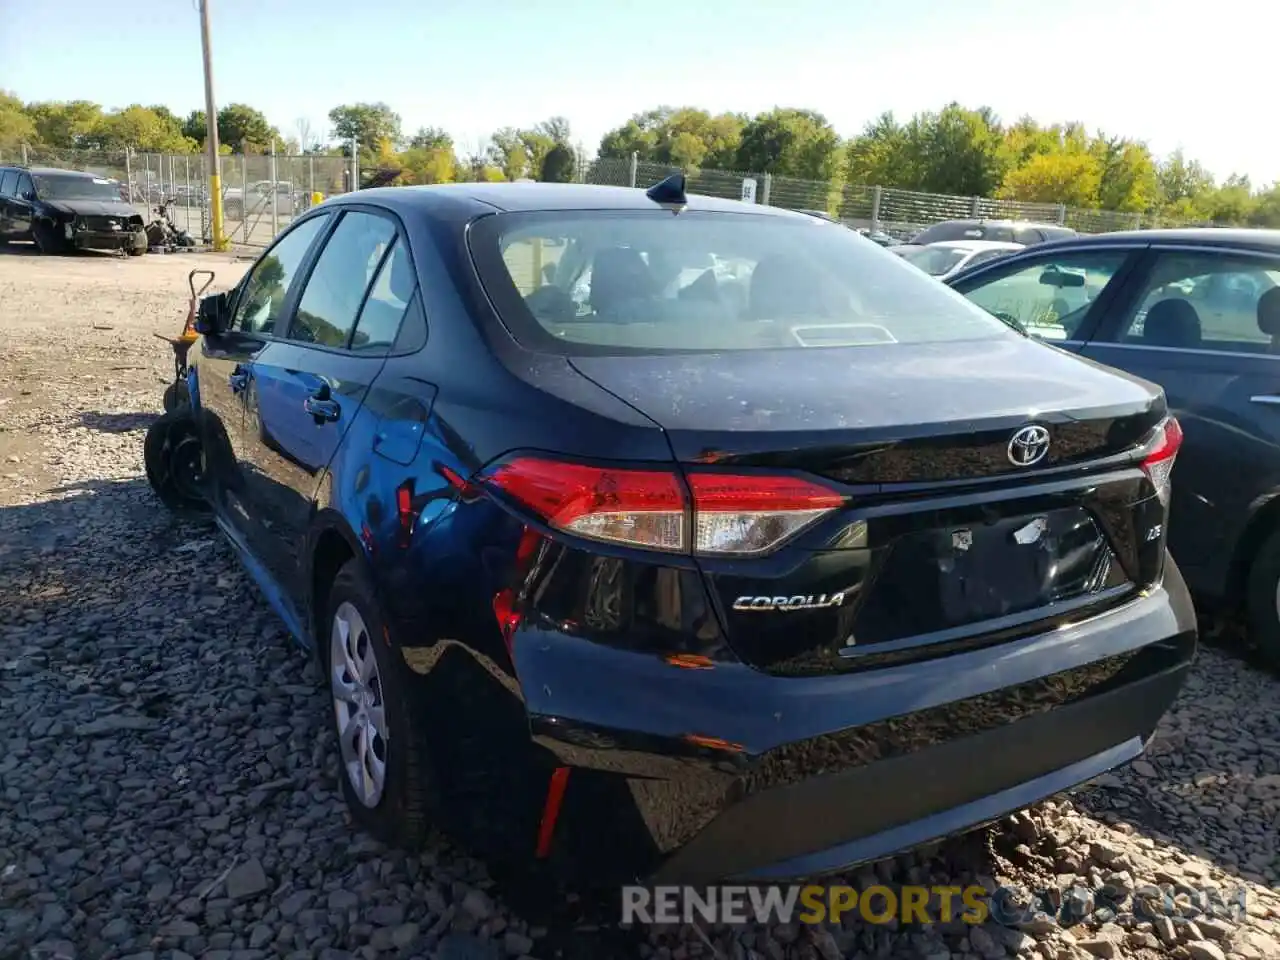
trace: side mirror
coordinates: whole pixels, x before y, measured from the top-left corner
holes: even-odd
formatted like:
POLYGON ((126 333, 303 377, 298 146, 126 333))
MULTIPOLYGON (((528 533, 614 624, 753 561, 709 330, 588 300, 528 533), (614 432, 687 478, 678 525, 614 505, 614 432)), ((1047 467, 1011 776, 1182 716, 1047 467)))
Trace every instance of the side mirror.
POLYGON ((228 296, 225 292, 208 296, 201 300, 197 309, 194 327, 197 333, 208 336, 218 336, 227 329, 229 308, 228 296))

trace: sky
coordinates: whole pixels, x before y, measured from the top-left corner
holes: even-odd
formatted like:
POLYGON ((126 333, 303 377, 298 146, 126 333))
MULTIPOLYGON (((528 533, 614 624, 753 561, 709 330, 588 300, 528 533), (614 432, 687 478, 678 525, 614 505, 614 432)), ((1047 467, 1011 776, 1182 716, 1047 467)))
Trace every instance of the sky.
MULTIPOLYGON (((886 109, 903 118, 956 100, 966 106, 990 105, 1007 122, 1027 113, 1042 123, 1081 121, 1091 130, 1142 139, 1161 157, 1180 147, 1220 179, 1234 172, 1249 174, 1256 186, 1280 180, 1280 128, 1273 102, 1276 61, 1274 0, 756 0, 635 3, 615 0, 210 0, 215 93, 219 106, 238 101, 257 106, 285 136, 296 136, 300 119, 322 133, 333 105, 383 100, 401 115, 406 133, 425 125, 445 128, 464 153, 499 126, 528 126, 555 114, 569 118, 576 139, 593 152, 602 134, 642 110, 661 104, 753 113, 777 106, 807 107, 824 113, 842 136, 851 136, 886 109)), ((91 99, 109 107, 162 103, 180 115, 205 106, 197 0, 138 0, 120 7, 92 0, 0 0, 0 86, 25 100, 91 99)))

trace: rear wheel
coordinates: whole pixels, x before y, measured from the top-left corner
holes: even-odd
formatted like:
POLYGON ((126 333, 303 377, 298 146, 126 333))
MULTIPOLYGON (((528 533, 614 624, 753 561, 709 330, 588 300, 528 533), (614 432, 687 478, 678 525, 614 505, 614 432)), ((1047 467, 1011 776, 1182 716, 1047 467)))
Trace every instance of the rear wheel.
POLYGON ((133 236, 129 245, 126 250, 130 256, 140 256, 144 254, 148 251, 148 239, 145 231, 136 231, 133 236))
POLYGON ((1247 584, 1247 608, 1251 637, 1257 644, 1262 654, 1272 666, 1280 668, 1280 529, 1271 534, 1258 551, 1250 568, 1247 584))
POLYGON ((144 463, 149 483, 166 507, 181 515, 196 517, 208 516, 210 508, 202 493, 204 458, 196 422, 189 407, 183 406, 167 412, 157 419, 149 429, 144 444, 144 463))
POLYGON ((177 381, 167 386, 163 394, 163 406, 165 411, 170 412, 190 403, 189 393, 186 383, 182 381, 177 381))
POLYGON ((421 722, 414 716, 403 673, 406 669, 387 640, 383 617, 372 588, 357 560, 348 561, 339 571, 329 591, 327 618, 328 636, 320 636, 339 747, 340 774, 343 794, 354 820, 367 832, 392 846, 421 847, 432 835, 438 806, 435 781, 421 722))

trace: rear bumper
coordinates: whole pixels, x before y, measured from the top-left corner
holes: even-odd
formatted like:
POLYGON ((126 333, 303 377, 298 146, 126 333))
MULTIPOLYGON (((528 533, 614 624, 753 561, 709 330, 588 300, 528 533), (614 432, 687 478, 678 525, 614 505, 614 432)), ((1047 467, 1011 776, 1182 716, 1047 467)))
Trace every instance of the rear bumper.
POLYGON ((515 661, 536 741, 583 779, 623 780, 633 811, 603 810, 592 804, 566 804, 566 815, 600 821, 572 824, 573 831, 613 833, 623 821, 640 831, 651 860, 642 870, 660 882, 704 883, 719 879, 782 880, 829 873, 974 827, 1079 784, 1138 756, 1182 685, 1196 647, 1195 616, 1180 574, 1170 561, 1163 586, 1117 609, 1059 630, 995 647, 913 664, 826 677, 775 677, 732 663, 695 671, 674 667, 663 660, 544 630, 524 630, 514 638, 515 661))

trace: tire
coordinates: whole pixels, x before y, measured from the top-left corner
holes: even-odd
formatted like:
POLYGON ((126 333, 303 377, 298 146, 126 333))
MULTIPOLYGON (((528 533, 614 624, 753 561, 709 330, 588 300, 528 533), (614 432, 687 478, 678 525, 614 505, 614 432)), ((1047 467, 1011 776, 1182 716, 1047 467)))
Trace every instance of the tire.
POLYGON ((334 731, 338 741, 340 786, 353 819, 365 832, 394 847, 417 849, 433 838, 440 808, 436 781, 421 720, 415 718, 407 687, 406 667, 385 639, 385 624, 375 593, 358 561, 350 560, 339 570, 329 590, 323 631, 317 636, 327 687, 333 702, 334 731), (334 662, 344 647, 342 623, 346 625, 347 644, 352 656, 348 662, 375 665, 376 676, 363 691, 369 698, 363 706, 366 717, 380 705, 385 721, 381 731, 365 734, 369 756, 383 761, 381 788, 362 794, 353 782, 361 738, 358 725, 348 718, 362 706, 338 699, 335 691, 359 689, 351 682, 351 670, 342 661, 334 662), (348 730, 344 744, 343 726, 348 730))
POLYGON ((1257 552, 1248 572, 1246 604, 1251 636, 1268 664, 1280 670, 1280 579, 1280 529, 1270 535, 1257 552))
POLYGON ((171 412, 183 406, 188 406, 190 402, 189 391, 185 382, 176 381, 164 389, 162 404, 166 413, 171 412))
POLYGON ((68 246, 66 239, 58 233, 55 225, 43 220, 33 225, 32 232, 32 237, 39 252, 45 255, 61 255, 67 252, 68 246))
POLYGON ((147 236, 145 232, 139 231, 134 234, 130 246, 126 248, 129 256, 140 256, 146 254, 149 248, 147 236))
POLYGON ((144 443, 144 463, 149 483, 163 504, 175 514, 193 519, 208 517, 212 510, 201 492, 204 464, 197 423, 189 407, 183 406, 162 414, 149 428, 144 443))

